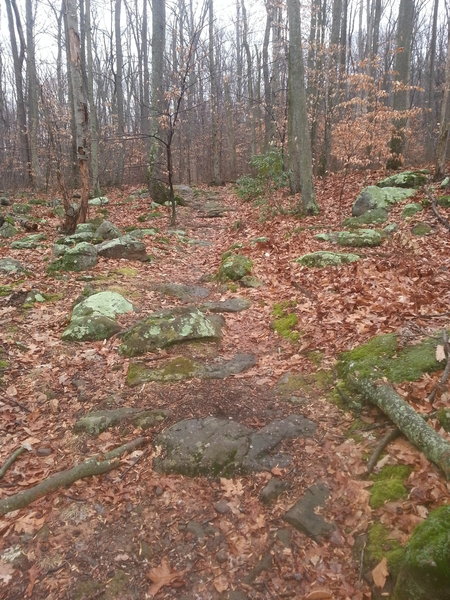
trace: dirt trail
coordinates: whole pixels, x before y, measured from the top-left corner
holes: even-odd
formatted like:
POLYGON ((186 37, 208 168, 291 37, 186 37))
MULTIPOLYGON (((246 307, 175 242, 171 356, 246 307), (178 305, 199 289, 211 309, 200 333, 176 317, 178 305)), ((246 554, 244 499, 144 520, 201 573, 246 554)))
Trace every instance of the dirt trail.
MULTIPOLYGON (((353 419, 331 404, 326 397, 333 382, 306 377, 302 390, 281 394, 275 384, 288 371, 314 373, 314 354, 293 353, 291 343, 280 338, 270 327, 272 298, 284 299, 292 283, 291 274, 281 273, 282 286, 270 266, 266 274, 257 262, 256 273, 264 282, 264 287, 231 289, 204 276, 216 273, 221 255, 234 241, 242 241, 243 218, 234 199, 221 190, 219 201, 229 209, 220 217, 209 217, 194 207, 180 207, 177 234, 166 230, 146 244, 154 259, 150 264, 102 260, 89 274, 91 281, 71 275, 60 282, 44 277, 45 264, 35 264, 34 277, 43 291, 63 291, 63 298, 27 313, 10 311, 5 325, 17 336, 15 344, 6 336, 15 364, 7 374, 9 408, 3 411, 7 419, 7 450, 28 438, 32 446, 23 472, 19 462, 9 478, 16 486, 30 486, 48 475, 140 435, 130 424, 109 429, 96 437, 73 434, 76 419, 94 409, 125 407, 163 409, 170 414, 165 422, 144 432, 150 439, 148 449, 126 459, 122 468, 94 480, 85 480, 38 501, 20 513, 9 515, 2 521, 2 550, 17 554, 11 580, 0 591, 6 600, 21 598, 91 600, 139 600, 149 598, 188 600, 308 598, 361 599, 370 597, 367 585, 360 578, 358 535, 363 534, 372 515, 368 505, 367 483, 359 479, 364 470, 360 447, 345 433, 353 419), (246 372, 220 380, 193 379, 177 383, 150 383, 130 388, 124 384, 129 361, 118 354, 119 339, 77 344, 61 343, 60 336, 73 302, 85 285, 117 290, 136 304, 142 317, 152 311, 190 303, 157 291, 153 284, 165 283, 204 285, 210 290, 208 302, 241 296, 253 302, 249 310, 225 315, 226 324, 221 342, 180 345, 144 356, 145 364, 155 366, 170 358, 183 356, 206 362, 230 358, 238 352, 255 354, 257 364, 246 372), (229 479, 162 475, 151 468, 159 449, 150 444, 157 432, 185 418, 213 416, 232 419, 256 429, 287 415, 301 414, 318 424, 314 436, 283 442, 283 449, 294 457, 288 467, 229 479), (282 516, 314 483, 328 486, 329 497, 319 514, 335 527, 331 535, 317 542, 285 522, 282 516), (275 477, 284 484, 280 495, 268 504, 261 502, 260 491, 275 477)), ((146 199, 137 200, 130 211, 112 203, 108 218, 122 227, 135 223, 138 215, 146 210, 146 199)), ((253 243, 253 253, 269 261, 276 249, 263 241, 253 243)), ((296 294, 310 304, 312 291, 297 284, 296 294)), ((119 322, 125 327, 136 320, 136 315, 123 315, 119 322)), ((325 368, 331 360, 325 355, 325 368)))

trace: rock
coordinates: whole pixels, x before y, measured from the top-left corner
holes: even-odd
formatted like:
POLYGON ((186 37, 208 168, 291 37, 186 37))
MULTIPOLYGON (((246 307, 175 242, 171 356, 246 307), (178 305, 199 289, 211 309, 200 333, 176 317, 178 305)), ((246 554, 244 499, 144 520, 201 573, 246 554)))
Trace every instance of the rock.
POLYGON ((330 232, 326 233, 321 233, 314 235, 314 239, 321 241, 325 241, 329 242, 336 243, 337 239, 337 232, 330 232))
POLYGON ((352 216, 358 217, 370 210, 379 209, 389 210, 391 206, 414 195, 417 192, 413 189, 404 189, 396 187, 389 187, 381 188, 377 186, 369 186, 363 189, 355 201, 352 208, 352 216))
POLYGON ((9 257, 4 257, 6 258, 0 259, 0 272, 8 275, 12 275, 20 273, 24 273, 28 270, 20 262, 14 259, 9 257))
POLYGON ((87 222, 85 223, 81 223, 77 224, 76 228, 75 233, 78 233, 89 232, 94 234, 97 228, 96 224, 92 222, 87 222))
POLYGON ((264 282, 255 277, 247 275, 246 275, 239 280, 239 284, 243 287, 248 288, 258 288, 264 285, 264 282))
POLYGON ((238 354, 230 360, 224 360, 208 365, 203 365, 188 358, 182 357, 175 358, 162 367, 155 369, 150 369, 141 363, 130 363, 128 370, 126 383, 131 386, 140 385, 147 382, 173 382, 195 377, 205 379, 223 379, 227 377, 244 371, 252 367, 256 362, 254 355, 242 354, 238 354))
POLYGON ((450 527, 450 505, 445 505, 431 512, 425 521, 416 527, 407 545, 400 563, 400 569, 392 596, 389 596, 394 600, 448 600, 450 587, 450 541, 449 537, 450 527))
POLYGON ((67 249, 65 253, 56 260, 51 263, 48 268, 50 272, 61 271, 72 271, 79 272, 90 268, 96 265, 97 261, 97 251, 94 245, 82 241, 72 248, 67 249))
POLYGON ((170 311, 165 311, 154 313, 138 323, 125 332, 122 337, 123 341, 119 350, 121 354, 132 357, 177 343, 196 340, 214 340, 221 337, 221 329, 224 323, 223 317, 216 315, 207 316, 195 308, 187 307, 185 308, 176 308, 170 311))
POLYGON ((207 302, 201 305, 200 308, 202 310, 206 310, 215 313, 221 313, 225 312, 234 313, 240 312, 247 309, 251 307, 251 301, 245 298, 235 297, 223 301, 213 302, 207 302))
POLYGON ((98 255, 107 258, 116 259, 120 259, 124 258, 129 260, 148 261, 145 245, 141 242, 127 235, 120 238, 105 241, 98 245, 97 248, 98 255))
POLYGON ((367 224, 375 224, 384 223, 388 218, 388 211, 383 208, 376 208, 368 210, 361 215, 347 218, 343 222, 343 226, 348 227, 355 227, 367 224))
POLYGON ((304 533, 315 541, 330 534, 333 530, 334 526, 326 521, 319 515, 314 512, 314 509, 319 506, 324 506, 326 500, 329 494, 328 488, 323 484, 319 483, 308 488, 302 498, 287 511, 283 517, 283 519, 300 531, 304 533))
POLYGON ((218 275, 219 280, 226 281, 226 280, 237 281, 250 274, 252 269, 253 264, 251 260, 245 256, 229 251, 223 254, 221 264, 219 268, 218 275))
MULTIPOLYGON (((442 207, 446 208, 450 208, 450 195, 445 195, 447 196, 442 196, 437 199, 437 204, 442 207)), ((1 228, 0 230, 1 232, 1 228)))
POLYGON ((440 185, 440 188, 444 189, 450 186, 450 176, 446 176, 442 181, 440 185))
POLYGON ((279 496, 289 487, 287 483, 283 481, 275 477, 271 479, 261 491, 260 494, 260 500, 265 504, 269 504, 279 496))
POLYGON ((271 423, 259 431, 254 431, 243 425, 232 420, 209 417, 202 419, 188 419, 175 424, 156 437, 156 444, 163 448, 164 455, 156 458, 154 464, 156 469, 166 473, 179 473, 191 476, 204 475, 219 476, 229 476, 236 473, 271 469, 279 465, 286 466, 289 462, 289 456, 270 453, 283 439, 311 436, 315 430, 315 424, 299 415, 292 415, 285 419, 271 423))
POLYGON ((71 235, 62 237, 58 239, 56 243, 60 245, 72 246, 81 242, 86 242, 90 243, 94 238, 94 232, 86 230, 77 231, 71 235))
POLYGON ((384 179, 377 183, 377 186, 381 188, 391 187, 406 188, 414 188, 416 189, 427 183, 428 179, 427 174, 423 171, 406 171, 394 174, 384 179))
POLYGON ((109 199, 105 196, 100 196, 102 197, 98 197, 88 200, 88 204, 89 206, 98 207, 104 206, 108 204, 109 204, 109 199))
POLYGON ((127 313, 134 310, 134 306, 119 293, 112 291, 103 291, 91 295, 75 305, 72 313, 72 317, 82 317, 94 314, 97 314, 111 318, 114 318, 118 315, 127 313))
POLYGON ((148 236, 153 236, 157 234, 158 233, 156 229, 152 228, 145 228, 141 229, 133 229, 126 234, 130 237, 137 239, 141 239, 148 236))
POLYGON ((7 221, 6 221, 1 225, 0 230, 0 237, 5 238, 13 237, 14 236, 19 232, 17 228, 11 223, 7 221))
POLYGON ((28 203, 22 204, 16 203, 12 206, 12 210, 14 214, 23 215, 25 215, 30 213, 32 208, 31 205, 27 204, 28 203))
POLYGON ((217 513, 222 514, 226 514, 231 512, 231 510, 230 506, 226 500, 224 499, 218 500, 220 501, 215 502, 213 506, 217 513))
POLYGON ((306 266, 321 268, 328 266, 338 266, 358 261, 360 258, 358 255, 349 253, 338 253, 323 251, 319 251, 312 253, 303 255, 294 261, 306 266))
POLYGON ((412 234, 416 236, 421 237, 429 235, 433 233, 433 229, 428 223, 422 222, 418 222, 420 223, 415 224, 411 230, 412 234))
POLYGON ((421 204, 417 203, 410 203, 404 206, 402 213, 402 217, 405 218, 411 217, 420 212, 423 210, 423 206, 421 204))
POLYGON ((41 303, 45 302, 52 297, 45 294, 43 294, 36 290, 30 290, 27 294, 24 301, 23 305, 25 308, 30 307, 34 304, 37 303, 41 303))
POLYGON ((10 200, 7 197, 3 196, 1 197, 0 198, 0 206, 10 206, 11 204, 10 200))
POLYGON ((384 232, 382 233, 386 235, 390 235, 393 233, 398 230, 398 225, 395 223, 391 223, 384 227, 382 231, 384 232))
POLYGON ((83 300, 74 307, 69 325, 63 333, 61 338, 66 341, 90 341, 107 339, 121 330, 115 319, 116 316, 134 310, 133 305, 121 295, 115 292, 106 291, 94 294, 83 300))
POLYGON ((95 231, 94 236, 95 240, 110 240, 118 238, 121 236, 121 232, 112 222, 105 220, 99 226, 95 231))
POLYGON ((153 289, 171 297, 175 297, 181 300, 189 301, 206 298, 210 294, 210 290, 204 287, 195 285, 190 285, 171 283, 163 283, 153 286, 153 289))
POLYGON ((87 414, 76 422, 73 430, 78 433, 83 432, 93 435, 98 435, 107 429, 116 425, 131 423, 136 426, 142 427, 142 423, 146 423, 144 429, 163 421, 167 416, 167 412, 160 410, 144 410, 133 408, 122 407, 116 409, 95 411, 87 414))
POLYGON ((43 234, 34 234, 27 236, 20 239, 11 243, 11 249, 34 249, 40 246, 39 242, 46 239, 46 236, 43 234))
POLYGON ((380 232, 370 229, 362 229, 353 232, 345 231, 338 232, 337 239, 337 245, 355 247, 368 247, 377 246, 381 244, 383 240, 383 236, 380 232))

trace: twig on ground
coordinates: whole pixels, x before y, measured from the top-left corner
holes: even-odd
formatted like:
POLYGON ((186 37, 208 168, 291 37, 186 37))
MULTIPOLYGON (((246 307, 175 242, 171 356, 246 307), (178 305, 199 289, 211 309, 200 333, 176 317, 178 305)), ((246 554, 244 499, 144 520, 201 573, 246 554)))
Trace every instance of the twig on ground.
POLYGON ((444 369, 443 373, 439 380, 427 398, 430 403, 433 402, 438 391, 448 380, 450 376, 450 344, 448 335, 447 331, 444 331, 443 338, 444 346, 444 350, 446 357, 446 365, 444 369))
POLYGON ((27 450, 23 445, 15 450, 0 469, 0 479, 2 479, 6 473, 7 471, 14 463, 19 457, 19 456, 27 450))
POLYGON ((388 444, 399 436, 401 432, 398 428, 390 428, 385 434, 378 442, 368 461, 366 471, 364 475, 367 476, 371 474, 378 461, 380 456, 388 444))
POLYGON ((101 461, 100 456, 92 458, 71 468, 52 475, 38 484, 26 490, 1 500, 0 501, 0 516, 27 506, 33 501, 58 489, 69 485, 82 478, 89 477, 106 473, 116 468, 120 465, 120 457, 124 454, 132 451, 146 444, 148 439, 140 437, 117 448, 104 454, 101 461))

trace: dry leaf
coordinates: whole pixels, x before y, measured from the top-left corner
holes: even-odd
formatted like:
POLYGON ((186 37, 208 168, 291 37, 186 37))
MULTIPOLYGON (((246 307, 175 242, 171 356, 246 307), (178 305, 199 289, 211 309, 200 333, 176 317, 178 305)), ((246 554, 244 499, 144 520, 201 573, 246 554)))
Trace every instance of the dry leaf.
POLYGON ((13 566, 11 564, 1 561, 0 562, 0 582, 3 583, 8 584, 12 578, 12 577, 14 570, 13 566))
POLYGON ((305 597, 305 600, 332 600, 333 597, 331 592, 330 592, 326 590, 315 590, 311 592, 305 597))
POLYGON ((224 576, 220 576, 214 579, 214 586, 217 592, 221 593, 225 591, 229 588, 229 585, 227 580, 224 576))
POLYGON ((438 345, 436 349, 436 359, 438 362, 442 361, 446 359, 445 349, 443 345, 438 345))
POLYGON ((376 567, 372 571, 372 577, 375 585, 379 588, 383 588, 389 573, 387 566, 387 559, 384 557, 376 567))
POLYGON ((181 579, 185 572, 170 571, 170 567, 167 559, 163 558, 160 566, 150 569, 147 577, 153 582, 148 591, 149 595, 153 597, 160 591, 162 587, 170 585, 178 579, 181 579))

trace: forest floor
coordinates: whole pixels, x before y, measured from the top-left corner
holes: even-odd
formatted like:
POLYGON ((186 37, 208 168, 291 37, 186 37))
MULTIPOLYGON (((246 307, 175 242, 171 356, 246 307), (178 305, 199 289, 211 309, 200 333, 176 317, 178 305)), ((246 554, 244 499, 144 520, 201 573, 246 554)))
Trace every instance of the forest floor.
MULTIPOLYGON (((38 227, 48 238, 37 250, 10 250, 8 239, 0 248, 0 258, 11 256, 28 265, 31 275, 4 278, 3 284, 14 284, 14 291, 0 299, 0 346, 8 363, 0 380, 1 445, 0 466, 20 444, 28 448, 0 481, 1 498, 27 488, 51 475, 144 434, 150 445, 124 458, 119 468, 99 477, 85 479, 39 499, 26 508, 5 515, 0 522, 0 598, 5 599, 137 600, 148 598, 190 600, 253 600, 277 598, 359 600, 372 598, 371 568, 364 567, 364 535, 372 522, 384 523, 400 543, 405 543, 413 528, 432 508, 448 501, 449 485, 431 463, 401 437, 388 446, 381 464, 407 464, 413 468, 406 482, 408 496, 374 510, 369 506, 369 489, 374 481, 364 477, 367 458, 390 423, 369 406, 358 417, 333 402, 333 369, 338 354, 380 333, 399 332, 409 341, 449 325, 450 232, 437 223, 430 209, 418 217, 433 227, 432 235, 417 238, 410 233, 413 220, 400 219, 402 204, 393 209, 390 218, 399 229, 379 247, 364 249, 364 260, 337 268, 309 269, 292 261, 304 253, 328 248, 313 235, 338 228, 361 188, 381 178, 380 172, 341 177, 337 174, 317 183, 321 215, 301 219, 269 212, 290 200, 279 195, 259 206, 237 200, 230 186, 214 190, 228 210, 222 217, 208 218, 189 207, 179 207, 177 228, 186 235, 169 231, 165 209, 144 222, 138 218, 149 213, 147 196, 130 196, 132 189, 108 190, 107 218, 119 227, 141 226, 158 228, 159 234, 144 239, 151 262, 102 259, 90 271, 51 276, 46 272, 59 222, 47 205, 34 204, 32 214, 46 220, 38 227), (144 356, 148 365, 177 355, 204 359, 229 358, 238 352, 255 354, 256 366, 224 380, 193 379, 173 384, 151 383, 129 388, 125 381, 129 360, 118 354, 119 336, 100 342, 62 342, 61 337, 74 302, 87 285, 118 291, 133 302, 140 312, 118 318, 124 328, 150 312, 184 303, 155 290, 153 285, 164 282, 203 285, 210 290, 208 301, 243 296, 253 303, 247 311, 227 315, 222 340, 212 344, 179 345, 144 356), (282 443, 293 459, 288 467, 227 479, 160 474, 151 466, 158 449, 150 443, 158 432, 183 419, 210 416, 228 417, 255 429, 291 413, 304 415, 318 425, 314 436, 282 443), (129 424, 111 428, 95 437, 73 432, 75 420, 92 410, 122 407, 167 409, 169 418, 143 433, 129 424), (321 482, 331 491, 320 516, 335 526, 329 537, 316 542, 281 519, 309 486, 321 482), (260 288, 234 288, 204 277, 216 274, 223 253, 235 243, 253 262, 253 274, 264 283, 260 288), (288 301, 298 318, 298 341, 283 339, 271 328, 273 304, 288 301), (278 393, 278 381, 289 371, 305 377, 305 388, 294 399, 278 393), (260 498, 261 489, 275 476, 287 485, 277 500, 265 505, 260 498), (53 296, 53 300, 25 308, 16 300, 32 289, 53 296)), ((422 414, 448 404, 449 392, 437 394, 433 407, 425 401, 442 373, 438 372, 395 388, 422 414)), ((23 195, 14 201, 27 202, 39 196, 23 195)), ((91 209, 91 217, 107 213, 101 209, 91 209)), ((387 577, 378 571, 377 582, 387 577)))

